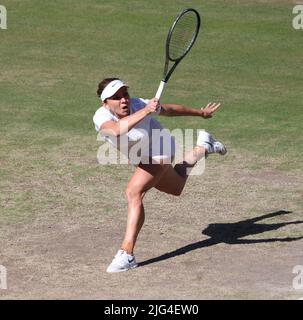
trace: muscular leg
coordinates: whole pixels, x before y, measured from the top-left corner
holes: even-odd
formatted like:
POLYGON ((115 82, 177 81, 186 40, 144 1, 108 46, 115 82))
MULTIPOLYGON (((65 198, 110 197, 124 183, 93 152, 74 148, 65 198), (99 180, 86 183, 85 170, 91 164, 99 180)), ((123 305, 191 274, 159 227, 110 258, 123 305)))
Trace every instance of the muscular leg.
POLYGON ((126 230, 125 235, 121 248, 130 254, 132 253, 136 242, 137 237, 144 222, 144 209, 142 201, 146 191, 150 189, 155 186, 168 169, 170 165, 152 164, 140 164, 136 169, 126 188, 126 194, 128 202, 128 214, 126 230))
POLYGON ((173 168, 170 164, 140 164, 136 169, 126 188, 126 194, 128 202, 128 215, 125 236, 121 248, 130 254, 132 253, 139 233, 143 225, 145 216, 142 200, 146 192, 153 187, 156 187, 157 189, 170 194, 180 195, 188 177, 188 169, 192 168, 205 154, 205 149, 202 147, 195 147, 192 151, 185 156, 184 161, 173 168))
POLYGON ((205 148, 196 146, 192 151, 185 155, 183 162, 176 164, 174 168, 170 165, 166 171, 161 177, 155 187, 159 190, 166 193, 174 195, 179 196, 182 192, 186 183, 190 171, 200 159, 204 156, 206 152, 205 148))

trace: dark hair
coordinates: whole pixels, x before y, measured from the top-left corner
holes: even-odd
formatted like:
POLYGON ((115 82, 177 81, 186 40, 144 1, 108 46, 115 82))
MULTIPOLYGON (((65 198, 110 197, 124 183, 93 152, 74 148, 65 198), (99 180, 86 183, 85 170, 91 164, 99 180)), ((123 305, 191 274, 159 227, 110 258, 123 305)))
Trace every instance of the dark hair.
POLYGON ((105 87, 112 81, 117 80, 121 80, 118 78, 106 78, 102 80, 98 85, 97 93, 98 97, 101 97, 101 95, 105 87))

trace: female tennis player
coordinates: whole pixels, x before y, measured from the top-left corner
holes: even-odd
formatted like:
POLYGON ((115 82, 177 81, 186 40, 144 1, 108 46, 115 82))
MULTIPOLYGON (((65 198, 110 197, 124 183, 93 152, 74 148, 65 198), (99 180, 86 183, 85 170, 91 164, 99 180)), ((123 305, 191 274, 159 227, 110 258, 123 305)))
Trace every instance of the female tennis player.
POLYGON ((200 131, 196 144, 192 151, 185 155, 183 162, 172 165, 175 154, 175 141, 154 117, 155 115, 172 116, 198 116, 206 119, 212 117, 213 113, 220 108, 220 104, 210 103, 200 110, 175 104, 160 104, 156 97, 149 100, 130 98, 127 85, 118 78, 106 78, 99 83, 97 93, 101 101, 101 106, 95 113, 93 119, 96 130, 102 134, 109 143, 128 156, 129 160, 135 167, 134 172, 128 183, 125 191, 128 203, 128 214, 125 235, 120 249, 107 269, 109 273, 125 271, 138 267, 133 251, 138 235, 143 225, 145 217, 143 198, 147 191, 154 188, 171 195, 179 196, 182 192, 188 177, 190 169, 203 157, 213 153, 217 153, 223 155, 227 152, 225 146, 205 131, 200 131), (152 134, 156 130, 161 131, 161 136, 152 134))

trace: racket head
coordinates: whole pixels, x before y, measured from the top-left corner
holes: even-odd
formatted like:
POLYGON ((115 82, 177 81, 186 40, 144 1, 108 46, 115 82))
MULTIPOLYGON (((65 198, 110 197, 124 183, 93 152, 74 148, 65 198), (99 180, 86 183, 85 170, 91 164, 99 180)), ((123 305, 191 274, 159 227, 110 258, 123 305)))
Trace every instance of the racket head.
POLYGON ((167 36, 166 45, 166 61, 178 62, 185 57, 185 55, 189 52, 196 40, 198 35, 201 23, 201 19, 199 14, 196 10, 191 8, 187 8, 178 14, 170 28, 167 36))

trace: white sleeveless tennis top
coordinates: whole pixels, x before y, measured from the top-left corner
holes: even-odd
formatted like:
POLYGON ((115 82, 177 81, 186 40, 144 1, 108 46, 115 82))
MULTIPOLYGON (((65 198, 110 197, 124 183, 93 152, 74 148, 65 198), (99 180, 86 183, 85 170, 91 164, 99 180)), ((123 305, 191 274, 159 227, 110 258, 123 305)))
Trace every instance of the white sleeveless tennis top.
MULTIPOLYGON (((104 139, 128 157, 130 162, 136 166, 138 162, 148 163, 151 157, 155 161, 171 159, 175 156, 175 144, 174 139, 164 127, 151 115, 148 115, 139 122, 127 133, 118 137, 104 135, 104 139)), ((110 121, 118 122, 119 118, 106 108, 102 106, 94 113, 93 120, 96 131, 100 131, 101 127, 105 122, 110 121)), ((130 98, 130 115, 145 107, 149 100, 138 98, 130 98)), ((161 109, 159 108, 155 114, 159 114, 161 109)))

